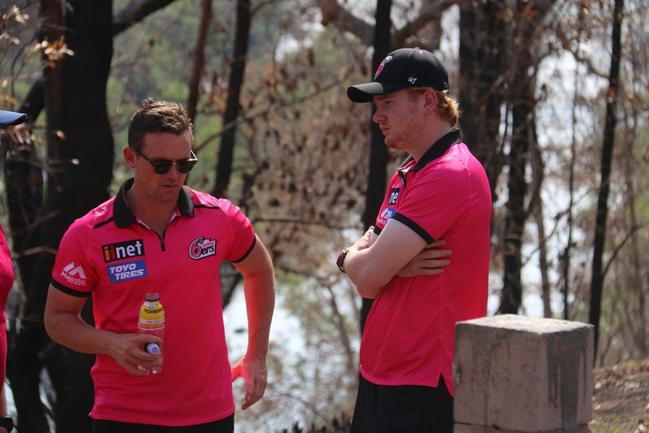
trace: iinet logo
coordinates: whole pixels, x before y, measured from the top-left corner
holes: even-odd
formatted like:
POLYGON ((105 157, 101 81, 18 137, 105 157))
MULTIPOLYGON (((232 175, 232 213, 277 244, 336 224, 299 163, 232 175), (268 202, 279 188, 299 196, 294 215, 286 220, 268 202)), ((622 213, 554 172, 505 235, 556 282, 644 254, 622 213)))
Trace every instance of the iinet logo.
POLYGON ((69 282, 76 285, 81 286, 86 286, 86 277, 84 269, 81 265, 78 266, 71 262, 63 268, 61 275, 69 282))

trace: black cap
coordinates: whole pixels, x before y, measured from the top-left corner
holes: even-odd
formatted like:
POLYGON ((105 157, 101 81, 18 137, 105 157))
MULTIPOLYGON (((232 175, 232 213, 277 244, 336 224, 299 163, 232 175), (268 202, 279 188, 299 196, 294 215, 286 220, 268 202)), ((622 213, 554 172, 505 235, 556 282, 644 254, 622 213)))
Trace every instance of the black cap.
POLYGON ((439 91, 445 91, 449 89, 447 72, 439 59, 430 52, 419 48, 402 48, 391 52, 383 60, 377 69, 373 81, 352 86, 347 89, 348 96, 354 103, 371 102, 373 96, 386 94, 407 88, 432 88, 439 91))
POLYGON ((15 125, 22 123, 26 120, 26 114, 9 111, 0 110, 0 127, 4 128, 5 127, 15 125))

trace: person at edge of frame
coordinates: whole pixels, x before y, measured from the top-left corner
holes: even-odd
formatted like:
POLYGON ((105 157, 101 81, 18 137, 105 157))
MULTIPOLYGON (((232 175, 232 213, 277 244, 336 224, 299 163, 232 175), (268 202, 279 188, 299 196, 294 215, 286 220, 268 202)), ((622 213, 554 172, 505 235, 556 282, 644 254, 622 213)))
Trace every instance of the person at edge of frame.
MULTIPOLYGON (((13 269, 10 252, 5 234, 0 224, 0 378, 1 382, 0 395, 0 433, 7 433, 11 432, 14 426, 13 419, 8 415, 7 399, 5 387, 7 347, 7 319, 5 310, 9 292, 12 288, 15 276, 13 269)), ((0 110, 0 128, 5 129, 22 123, 26 121, 26 114, 9 111, 0 110)))

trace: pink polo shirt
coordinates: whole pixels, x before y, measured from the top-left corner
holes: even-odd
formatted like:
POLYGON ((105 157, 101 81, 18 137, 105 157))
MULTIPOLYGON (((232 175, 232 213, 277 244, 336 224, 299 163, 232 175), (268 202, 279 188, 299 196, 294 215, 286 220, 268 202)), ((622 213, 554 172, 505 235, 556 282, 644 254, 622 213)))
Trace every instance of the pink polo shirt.
POLYGON ((424 276, 409 278, 394 277, 380 292, 370 311, 362 337, 360 359, 360 372, 366 380, 379 385, 416 385, 437 387, 440 375, 453 396, 452 366, 454 354, 455 323, 486 315, 490 250, 491 193, 486 174, 482 166, 461 141, 459 130, 454 130, 436 142, 420 161, 408 160, 391 178, 375 227, 377 234, 385 227, 389 218, 393 218, 408 226, 430 244, 435 239, 445 239, 446 247, 452 250, 451 263, 440 276, 424 276))
POLYGON ((228 201, 184 187, 180 194, 176 216, 168 225, 163 237, 137 221, 125 199, 125 192, 132 184, 132 180, 126 183, 117 195, 73 223, 61 241, 52 275, 52 284, 63 292, 76 296, 92 296, 96 327, 119 333, 137 333, 138 311, 146 293, 158 292, 166 314, 164 342, 164 366, 161 374, 142 377, 132 376, 107 355, 98 355, 91 372, 95 389, 95 402, 90 416, 95 419, 173 426, 200 424, 224 418, 234 413, 230 371, 223 326, 219 269, 224 260, 236 262, 244 259, 255 245, 255 236, 251 224, 238 208, 228 201))

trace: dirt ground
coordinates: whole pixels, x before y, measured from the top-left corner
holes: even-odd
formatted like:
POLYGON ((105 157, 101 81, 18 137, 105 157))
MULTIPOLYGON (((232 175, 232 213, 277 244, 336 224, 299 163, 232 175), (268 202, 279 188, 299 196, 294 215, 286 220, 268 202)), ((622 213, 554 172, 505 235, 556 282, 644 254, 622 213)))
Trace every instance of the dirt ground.
POLYGON ((613 367, 595 369, 594 377, 593 420, 590 424, 591 433, 649 433, 649 358, 642 361, 621 363, 613 367))

